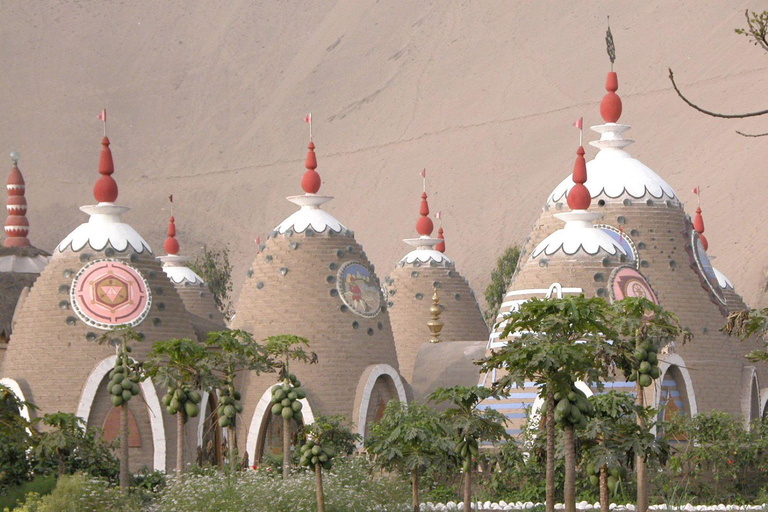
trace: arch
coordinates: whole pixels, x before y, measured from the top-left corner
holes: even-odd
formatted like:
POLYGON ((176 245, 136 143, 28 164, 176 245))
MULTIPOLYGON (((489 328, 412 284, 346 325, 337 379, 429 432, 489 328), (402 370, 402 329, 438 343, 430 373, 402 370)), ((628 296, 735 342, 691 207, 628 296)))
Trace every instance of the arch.
POLYGON ((741 410, 743 417, 745 426, 748 428, 751 421, 760 417, 761 410, 760 389, 757 372, 755 366, 744 366, 742 369, 741 392, 741 410))
POLYGON ((369 365, 364 371, 361 376, 357 389, 353 411, 353 417, 357 418, 357 431, 360 436, 364 436, 366 428, 366 418, 372 392, 377 381, 381 376, 387 376, 391 379, 397 393, 397 398, 401 401, 407 403, 407 399, 406 392, 399 374, 391 365, 385 364, 369 365))
MULTIPOLYGON (((246 442, 246 450, 249 457, 249 464, 252 465, 256 464, 257 460, 256 454, 259 442, 266 432, 263 432, 266 422, 265 420, 271 407, 271 392, 272 386, 270 385, 264 392, 257 405, 248 430, 246 442)), ((312 409, 307 399, 306 398, 298 400, 303 404, 301 412, 302 416, 302 420, 305 425, 313 423, 315 419, 312 409)))
POLYGON ((659 366, 661 373, 660 378, 656 380, 654 387, 654 407, 658 407, 662 394, 662 386, 665 378, 670 368, 674 367, 679 372, 685 387, 684 391, 687 398, 687 407, 691 416, 697 415, 698 410, 694 387, 689 373, 684 361, 680 355, 675 353, 668 353, 659 355, 659 366))
MULTIPOLYGON (((153 442, 153 462, 154 470, 166 471, 166 440, 163 422, 163 415, 157 393, 152 382, 149 378, 139 384, 141 391, 148 409, 153 442)), ((97 391, 104 377, 114 366, 117 356, 113 355, 104 359, 96 365, 90 373, 83 387, 77 409, 76 414, 87 424, 97 391)))
MULTIPOLYGON (((18 382, 13 379, 9 378, 0 378, 0 384, 5 386, 22 402, 26 402, 26 399, 22 390, 18 382)), ((23 405, 20 410, 20 414, 25 420, 30 421, 31 419, 29 410, 27 406, 23 405)))

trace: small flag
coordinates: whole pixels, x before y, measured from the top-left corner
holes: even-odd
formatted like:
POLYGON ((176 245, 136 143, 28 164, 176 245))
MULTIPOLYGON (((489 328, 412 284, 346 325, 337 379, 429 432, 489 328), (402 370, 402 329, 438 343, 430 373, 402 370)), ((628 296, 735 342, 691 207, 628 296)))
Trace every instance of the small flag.
POLYGON ((169 200, 172 204, 173 202, 173 197, 172 193, 169 197, 169 200))
POLYGON ((583 117, 579 117, 573 124, 573 126, 581 130, 582 128, 583 130, 583 117))
POLYGON ((699 195, 699 187, 695 187, 693 190, 693 193, 697 195, 699 195))
POLYGON ((108 121, 107 120, 107 114, 106 109, 104 109, 99 113, 98 118, 98 119, 104 122, 108 121))
POLYGON ((420 175, 422 178, 426 178, 426 169, 423 169, 420 173, 420 175))
POLYGON ((307 123, 311 123, 312 119, 312 115, 310 112, 306 117, 305 115, 304 122, 307 123))
POLYGON ((439 221, 441 219, 442 215, 441 211, 438 211, 436 215, 436 217, 439 221))

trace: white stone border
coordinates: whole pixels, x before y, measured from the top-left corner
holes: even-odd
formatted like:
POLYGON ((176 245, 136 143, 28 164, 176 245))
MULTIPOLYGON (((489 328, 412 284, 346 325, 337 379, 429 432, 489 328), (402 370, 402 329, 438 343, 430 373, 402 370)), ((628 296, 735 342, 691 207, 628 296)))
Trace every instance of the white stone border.
POLYGON ((656 379, 654 390, 655 394, 654 401, 654 406, 658 408, 661 391, 661 387, 664 379, 670 367, 675 366, 680 372, 683 378, 686 394, 688 398, 689 411, 691 416, 695 416, 698 412, 696 398, 692 380, 684 361, 680 355, 675 353, 668 353, 659 355, 659 367, 661 371, 660 379, 656 379))
POLYGON ((202 448, 204 430, 205 420, 207 412, 207 406, 209 397, 209 393, 203 390, 198 423, 197 430, 197 446, 202 448))
MULTIPOLYGON (((367 410, 369 405, 372 392, 377 379, 381 376, 386 375, 392 379, 397 390, 398 398, 401 402, 407 403, 407 399, 406 392, 399 374, 391 365, 385 364, 379 364, 367 367, 361 376, 361 380, 367 376, 366 384, 360 395, 356 397, 355 402, 357 405, 356 415, 353 411, 353 417, 357 415, 357 430, 359 435, 363 438, 365 433, 367 410)), ((359 384, 358 386, 358 392, 360 392, 359 384)))
POLYGON ((760 410, 761 418, 765 416, 767 411, 766 409, 768 406, 768 387, 763 389, 761 393, 762 395, 760 399, 760 410))
MULTIPOLYGON (((166 471, 166 439, 162 411, 156 390, 150 378, 140 383, 141 390, 148 409, 153 443, 154 455, 153 462, 154 470, 161 471, 166 471)), ((76 414, 87 424, 88 419, 99 386, 104 377, 114 366, 117 356, 113 355, 99 362, 90 373, 83 387, 76 414)))
MULTIPOLYGON (((13 379, 9 378, 0 378, 0 385, 6 386, 21 402, 26 402, 26 399, 22 390, 18 382, 13 379)), ((29 410, 27 406, 23 405, 20 410, 20 414, 26 421, 31 421, 29 410)))
MULTIPOLYGON (((259 440, 261 436, 264 425, 264 420, 268 411, 271 407, 271 390, 274 385, 270 385, 264 392, 257 405, 248 430, 246 444, 246 450, 249 457, 249 465, 256 465, 256 452, 259 440)), ((314 423, 315 417, 308 400, 306 398, 298 400, 303 406, 301 410, 303 424, 308 425, 314 423)))

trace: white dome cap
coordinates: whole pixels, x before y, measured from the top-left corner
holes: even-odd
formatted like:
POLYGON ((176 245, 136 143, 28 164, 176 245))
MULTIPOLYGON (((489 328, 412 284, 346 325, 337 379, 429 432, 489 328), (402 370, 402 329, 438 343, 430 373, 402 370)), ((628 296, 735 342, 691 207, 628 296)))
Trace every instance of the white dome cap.
POLYGON ((612 237, 602 229, 596 228, 592 223, 603 216, 599 213, 580 210, 555 214, 557 218, 566 222, 565 226, 549 235, 531 252, 531 258, 536 258, 541 255, 550 256, 560 251, 566 255, 571 256, 582 250, 591 257, 602 251, 613 256, 627 254, 624 248, 612 237))
MULTIPOLYGON (((594 126, 590 129, 601 134, 600 140, 589 143, 600 150, 594 159, 587 163, 589 179, 585 184, 593 199, 603 199, 607 202, 618 202, 627 199, 643 202, 649 199, 668 200, 680 204, 673 188, 650 168, 630 155, 624 148, 634 142, 620 136, 631 126, 612 123, 594 126)), ((547 201, 548 205, 564 201, 573 184, 569 175, 560 183, 549 196, 547 201)))

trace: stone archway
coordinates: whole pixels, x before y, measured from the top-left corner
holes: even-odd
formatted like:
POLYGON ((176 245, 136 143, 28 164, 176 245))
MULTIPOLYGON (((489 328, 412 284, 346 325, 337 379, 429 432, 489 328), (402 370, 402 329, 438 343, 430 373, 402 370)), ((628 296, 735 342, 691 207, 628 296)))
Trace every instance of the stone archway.
POLYGON ((399 374, 392 366, 385 364, 368 366, 361 376, 356 393, 354 412, 356 420, 358 434, 365 438, 368 432, 370 423, 377 420, 377 414, 383 413, 383 408, 390 399, 397 399, 403 402, 407 402, 406 392, 399 374))

